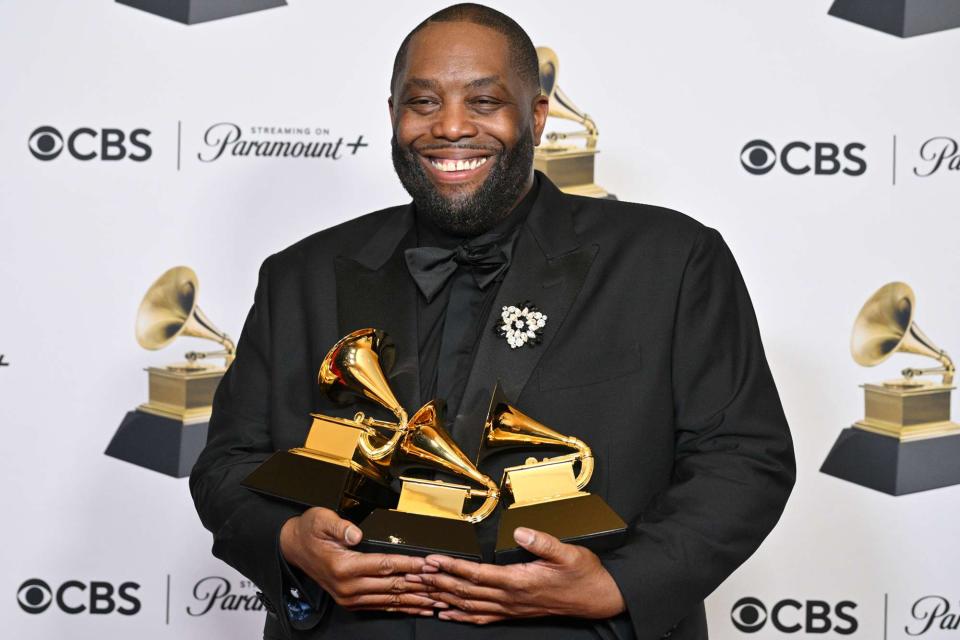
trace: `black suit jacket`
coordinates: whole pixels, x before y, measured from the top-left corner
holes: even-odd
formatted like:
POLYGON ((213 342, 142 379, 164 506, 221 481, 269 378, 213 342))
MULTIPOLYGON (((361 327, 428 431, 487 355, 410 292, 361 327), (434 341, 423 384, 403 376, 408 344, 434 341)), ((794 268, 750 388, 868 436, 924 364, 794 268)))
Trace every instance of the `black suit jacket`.
MULTIPOLYGON (((300 509, 250 493, 238 483, 274 451, 303 445, 313 410, 351 416, 355 408, 337 408, 319 394, 314 380, 322 358, 337 338, 366 325, 385 329, 397 344, 398 359, 389 379, 400 401, 411 412, 429 399, 419 397, 415 284, 405 268, 402 250, 415 242, 412 205, 381 210, 313 235, 264 261, 255 298, 239 342, 237 357, 217 391, 207 445, 191 475, 191 490, 204 525, 214 534, 213 553, 255 582, 280 614, 267 617, 267 637, 356 638, 540 637, 575 638, 705 639, 703 599, 755 550, 779 518, 794 481, 793 445, 763 350, 751 303, 734 259, 718 233, 677 212, 656 207, 564 195, 541 174, 541 192, 519 236, 512 265, 498 293, 494 308, 531 299, 548 317, 540 346, 512 350, 491 328, 483 332, 453 434, 463 449, 474 458, 490 392, 497 379, 522 411, 560 432, 581 438, 593 448, 597 469, 587 490, 603 497, 629 524, 629 543, 601 558, 623 593, 629 613, 608 621, 547 618, 482 627, 386 614, 352 613, 331 604, 313 630, 295 631, 283 614, 278 546, 279 527, 300 509)), ((492 457, 482 469, 492 477, 529 454, 522 452, 492 457)))

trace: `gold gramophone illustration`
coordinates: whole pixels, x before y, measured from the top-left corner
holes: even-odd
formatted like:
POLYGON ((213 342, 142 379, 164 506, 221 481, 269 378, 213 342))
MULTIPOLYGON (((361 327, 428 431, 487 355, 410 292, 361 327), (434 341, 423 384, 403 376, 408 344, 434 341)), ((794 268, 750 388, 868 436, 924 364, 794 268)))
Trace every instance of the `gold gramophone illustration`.
POLYGON ((386 377, 394 363, 395 347, 384 332, 369 328, 352 332, 337 342, 322 361, 318 375, 320 390, 336 403, 345 404, 360 398, 388 410, 396 418, 396 422, 382 421, 358 412, 350 419, 315 413, 304 446, 275 453, 244 479, 243 485, 255 491, 309 506, 324 506, 355 519, 363 518, 375 506, 391 506, 396 503, 396 495, 390 488, 389 464, 393 452, 408 428, 407 414, 392 391, 386 377))
POLYGON ((547 532, 566 542, 583 545, 597 552, 619 547, 626 540, 626 524, 602 498, 584 491, 594 472, 594 459, 590 447, 582 440, 561 434, 531 418, 509 404, 498 383, 492 396, 484 428, 477 465, 497 451, 508 449, 569 449, 574 453, 539 459, 530 456, 524 464, 505 468, 501 484, 503 493, 512 495, 513 502, 501 515, 494 560, 500 564, 507 564, 531 558, 529 554, 517 545, 513 538, 513 529, 522 526, 547 532), (574 472, 575 465, 579 465, 579 471, 574 472))
POLYGON ((562 191, 572 194, 604 198, 609 196, 608 192, 594 182, 595 159, 598 152, 597 146, 598 130, 592 118, 576 106, 557 84, 559 66, 557 54, 549 47, 537 47, 542 92, 549 98, 549 116, 574 121, 585 127, 582 131, 568 132, 551 132, 546 134, 547 142, 535 148, 534 167, 546 174, 562 191), (583 146, 569 143, 581 137, 584 141, 583 146))
POLYGON ((410 419, 408 427, 391 455, 389 472, 403 483, 396 509, 377 509, 360 524, 365 536, 359 547, 364 550, 422 555, 437 553, 480 561, 481 553, 474 526, 494 511, 499 499, 499 489, 492 480, 477 469, 457 445, 444 427, 444 403, 440 400, 431 400, 410 419), (479 487, 433 479, 416 478, 407 474, 414 469, 445 472, 479 487), (483 500, 473 511, 465 511, 467 502, 483 500))
POLYGON ((188 351, 185 362, 162 367, 148 367, 149 399, 134 411, 128 413, 105 451, 108 455, 176 477, 187 476, 205 444, 214 391, 227 368, 233 361, 235 350, 233 341, 212 323, 197 305, 199 285, 195 272, 188 267, 180 266, 168 270, 153 283, 145 295, 138 310, 135 333, 138 343, 147 350, 160 350, 182 336, 196 337, 219 343, 224 349, 214 352, 188 351), (224 357, 223 366, 201 362, 212 357, 224 357))
POLYGON ((851 353, 855 361, 862 366, 876 366, 899 352, 929 357, 938 361, 940 366, 924 369, 908 368, 901 371, 901 378, 876 384, 864 384, 865 416, 841 433, 821 468, 824 473, 893 495, 901 495, 960 483, 960 426, 950 420, 950 399, 956 367, 950 357, 924 334, 915 321, 915 295, 910 286, 901 282, 892 282, 882 287, 866 301, 855 320, 851 340, 851 353), (922 378, 929 375, 940 375, 940 381, 922 378))

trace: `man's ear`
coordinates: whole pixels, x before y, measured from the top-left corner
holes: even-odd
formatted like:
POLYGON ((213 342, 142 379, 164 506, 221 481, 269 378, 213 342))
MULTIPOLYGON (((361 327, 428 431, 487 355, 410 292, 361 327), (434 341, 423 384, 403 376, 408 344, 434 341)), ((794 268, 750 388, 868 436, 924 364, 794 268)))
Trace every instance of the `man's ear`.
POLYGON ((532 107, 534 128, 533 135, 535 145, 539 145, 544 131, 549 109, 549 98, 541 93, 534 98, 532 107))
POLYGON ((392 127, 395 128, 395 116, 393 99, 392 95, 388 97, 388 105, 389 115, 392 127))

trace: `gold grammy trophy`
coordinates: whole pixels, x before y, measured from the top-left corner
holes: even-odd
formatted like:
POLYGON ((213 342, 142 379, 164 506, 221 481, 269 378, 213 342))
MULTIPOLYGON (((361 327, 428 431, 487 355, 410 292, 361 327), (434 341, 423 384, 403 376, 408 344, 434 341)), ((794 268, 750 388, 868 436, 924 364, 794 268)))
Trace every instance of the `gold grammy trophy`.
POLYGON ((396 418, 395 422, 379 420, 358 411, 351 419, 311 413, 312 421, 304 446, 274 453, 244 480, 243 485, 258 492, 304 505, 329 508, 358 521, 377 506, 396 505, 396 495, 390 488, 389 463, 396 446, 408 428, 407 414, 396 398, 386 378, 394 362, 395 348, 384 331, 368 328, 352 332, 337 342, 322 361, 318 375, 319 390, 339 405, 358 400, 365 400, 390 412, 396 418))
POLYGON ((574 121, 586 128, 582 131, 568 132, 551 132, 546 134, 547 142, 535 148, 534 167, 544 173, 563 191, 570 194, 604 198, 610 197, 607 191, 594 182, 595 159, 598 152, 597 146, 598 130, 592 118, 576 106, 557 84, 559 66, 557 54, 549 47, 537 47, 537 53, 539 62, 540 82, 543 93, 549 98, 549 116, 574 121), (566 142, 578 138, 584 138, 583 146, 566 142))
POLYGON ((569 454, 538 460, 532 456, 523 464, 504 469, 501 485, 503 493, 512 495, 513 502, 501 515, 494 560, 500 565, 531 559, 530 554, 517 545, 513 537, 514 528, 522 526, 546 532, 565 542, 585 546, 597 552, 616 548, 626 541, 626 524, 601 497, 585 492, 594 470, 594 458, 589 446, 577 438, 562 435, 524 414, 509 404, 498 383, 494 390, 484 427, 477 464, 500 450, 557 448, 574 450, 569 454), (578 473, 573 472, 575 465, 579 465, 578 473))
POLYGON ((457 445, 444 427, 444 403, 440 400, 431 400, 410 419, 409 426, 390 457, 390 473, 403 483, 397 506, 393 509, 378 509, 360 524, 365 536, 359 548, 367 551, 392 552, 416 555, 435 553, 480 561, 481 553, 474 526, 495 511, 500 496, 497 484, 477 469, 457 445), (407 474, 414 469, 443 472, 480 487, 441 480, 417 478, 407 474), (465 512, 467 502, 483 500, 473 511, 465 512))
POLYGON ((821 468, 824 473, 893 495, 901 495, 960 483, 960 426, 950 420, 950 398, 955 370, 952 360, 921 331, 915 320, 915 296, 911 288, 903 282, 892 282, 882 287, 867 300, 856 318, 851 339, 851 352, 855 361, 862 366, 877 366, 898 351, 937 359, 940 366, 923 369, 908 368, 901 371, 901 378, 876 384, 864 384, 866 416, 841 433, 821 468), (940 381, 921 378, 927 375, 941 375, 940 381))
POLYGON ((162 349, 183 335, 211 340, 224 348, 216 352, 187 352, 185 362, 162 367, 148 367, 149 399, 134 411, 128 413, 105 451, 107 455, 176 477, 187 476, 206 442, 207 425, 211 412, 213 395, 226 369, 233 361, 235 350, 232 340, 209 320, 197 304, 199 284, 196 274, 189 267, 179 266, 168 270, 150 286, 140 305, 136 321, 136 339, 143 348, 150 350, 162 349), (199 361, 214 357, 224 357, 223 366, 199 361))

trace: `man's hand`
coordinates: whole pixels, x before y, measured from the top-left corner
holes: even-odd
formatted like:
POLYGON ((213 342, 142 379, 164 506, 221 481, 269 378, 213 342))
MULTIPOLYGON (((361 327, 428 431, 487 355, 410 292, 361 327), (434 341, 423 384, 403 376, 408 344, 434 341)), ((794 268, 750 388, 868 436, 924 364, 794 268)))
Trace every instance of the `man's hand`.
POLYGON ((625 610, 625 602, 615 582, 594 553, 584 547, 562 543, 550 534, 519 527, 513 535, 518 544, 539 557, 533 562, 504 566, 477 563, 438 555, 427 556, 423 572, 406 576, 411 585, 422 585, 432 597, 450 605, 451 609, 438 614, 441 619, 478 624, 485 624, 505 619, 557 615, 599 619, 615 616, 625 610))
POLYGON ((426 595, 422 586, 405 580, 404 575, 423 571, 426 561, 422 558, 389 554, 362 553, 349 549, 361 541, 362 533, 358 528, 329 509, 314 507, 285 522, 280 533, 280 550, 289 563, 300 568, 329 594, 337 604, 351 610, 382 610, 428 616, 432 616, 436 608, 447 608, 445 604, 426 595))

